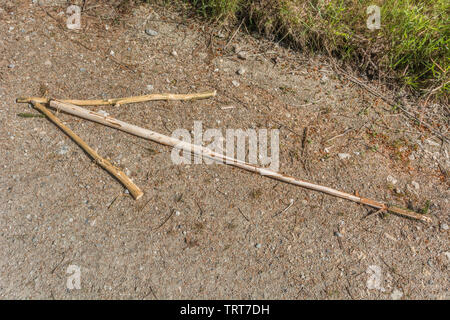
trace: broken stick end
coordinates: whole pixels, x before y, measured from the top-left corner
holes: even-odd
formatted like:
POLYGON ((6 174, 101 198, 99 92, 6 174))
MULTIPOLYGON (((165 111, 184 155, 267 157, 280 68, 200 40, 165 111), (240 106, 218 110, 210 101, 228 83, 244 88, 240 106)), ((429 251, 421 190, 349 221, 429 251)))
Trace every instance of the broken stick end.
POLYGON ((143 195, 144 194, 143 192, 139 190, 139 192, 135 194, 133 194, 133 196, 135 200, 139 200, 143 195))

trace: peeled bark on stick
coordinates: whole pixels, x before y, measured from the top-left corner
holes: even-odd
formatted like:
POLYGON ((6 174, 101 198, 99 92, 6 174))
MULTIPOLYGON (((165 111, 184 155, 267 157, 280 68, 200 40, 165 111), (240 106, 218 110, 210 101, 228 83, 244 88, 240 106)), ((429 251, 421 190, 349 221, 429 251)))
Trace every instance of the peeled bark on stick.
POLYGON ((33 102, 34 107, 41 112, 51 121, 70 137, 74 141, 87 153, 103 168, 107 171, 117 179, 127 188, 134 199, 138 199, 142 197, 143 193, 131 180, 126 174, 119 169, 114 166, 107 160, 98 155, 98 153, 90 147, 76 134, 69 128, 58 118, 52 113, 43 105, 38 102, 33 102))
MULTIPOLYGON (((213 97, 216 95, 216 90, 207 92, 187 94, 173 94, 169 93, 157 94, 152 94, 140 96, 127 97, 123 98, 104 99, 98 100, 59 100, 59 101, 76 105, 83 106, 90 106, 113 105, 120 105, 124 104, 141 102, 162 100, 167 101, 171 100, 184 101, 202 99, 213 97)), ((25 103, 38 102, 44 104, 46 104, 51 100, 43 97, 20 97, 16 99, 16 103, 25 103)))
POLYGON ((100 114, 74 105, 52 100, 49 105, 58 110, 117 129, 158 143, 187 151, 197 155, 201 155, 216 161, 220 162, 271 178, 276 180, 321 192, 337 197, 345 199, 385 211, 389 211, 395 214, 427 222, 431 222, 430 218, 420 214, 407 210, 387 205, 381 202, 361 197, 333 189, 328 187, 315 184, 284 175, 277 172, 253 165, 246 162, 231 158, 202 146, 189 143, 146 129, 116 119, 108 116, 104 116, 100 114))

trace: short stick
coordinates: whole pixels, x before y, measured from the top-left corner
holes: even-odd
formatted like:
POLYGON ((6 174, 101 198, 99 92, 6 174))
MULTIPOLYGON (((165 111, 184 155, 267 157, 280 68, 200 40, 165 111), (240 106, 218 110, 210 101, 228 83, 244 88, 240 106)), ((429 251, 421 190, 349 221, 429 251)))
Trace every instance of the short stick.
POLYGON ((203 146, 193 144, 174 138, 118 120, 74 105, 52 100, 49 105, 58 110, 120 130, 161 144, 184 150, 196 155, 200 155, 219 162, 265 176, 284 182, 324 193, 379 209, 387 210, 399 215, 427 222, 431 222, 430 218, 411 211, 402 209, 395 207, 389 207, 384 203, 343 192, 327 187, 307 182, 260 167, 215 152, 203 146))
POLYGON ((43 105, 38 102, 33 102, 34 107, 41 112, 51 121, 70 137, 74 141, 87 153, 103 168, 111 174, 123 184, 127 188, 134 199, 138 199, 142 197, 143 193, 131 180, 128 176, 118 168, 114 166, 107 160, 98 155, 97 152, 90 147, 76 134, 72 130, 62 123, 63 122, 52 113, 43 105))
MULTIPOLYGON (((82 106, 91 106, 112 105, 116 105, 118 106, 124 104, 141 102, 162 100, 167 101, 171 100, 174 101, 184 101, 202 99, 213 97, 216 95, 216 90, 207 92, 187 94, 170 94, 172 93, 154 94, 121 98, 106 99, 96 100, 57 100, 62 102, 82 106)), ((46 104, 51 100, 43 97, 20 97, 16 99, 16 103, 25 103, 38 102, 44 104, 46 104)))

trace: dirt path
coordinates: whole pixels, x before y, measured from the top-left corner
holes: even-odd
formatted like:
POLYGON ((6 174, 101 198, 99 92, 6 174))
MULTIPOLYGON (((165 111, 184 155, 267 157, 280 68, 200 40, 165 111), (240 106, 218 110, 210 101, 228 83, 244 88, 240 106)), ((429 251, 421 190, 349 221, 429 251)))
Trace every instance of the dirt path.
POLYGON ((386 299, 450 299, 448 273, 450 260, 449 233, 448 147, 357 86, 339 76, 320 58, 309 59, 265 40, 257 40, 243 30, 224 48, 234 31, 218 30, 166 9, 144 6, 134 9, 124 20, 116 19, 110 7, 87 7, 82 16, 82 31, 70 31, 65 28, 65 6, 47 6, 42 9, 28 1, 0 3, 0 142, 1 146, 0 169, 0 298, 82 298, 193 299, 202 298, 269 299, 365 298, 386 299), (192 102, 155 102, 114 107, 93 107, 119 119, 169 135, 177 128, 192 130, 194 121, 202 121, 205 128, 280 128, 280 172, 347 191, 420 210, 429 203, 430 226, 395 216, 366 215, 373 212, 365 207, 219 165, 174 165, 169 148, 63 114, 58 116, 101 154, 128 172, 146 194, 135 202, 114 179, 99 168, 68 138, 45 118, 20 118, 19 113, 37 113, 25 104, 15 104, 15 97, 46 94, 52 97, 81 99, 129 96, 154 92, 183 93, 217 89, 217 98, 192 102), (81 267, 81 290, 66 289, 69 265, 81 267), (246 60, 238 58, 238 51, 246 52, 246 60), (293 206, 281 214, 276 214, 288 206, 292 198, 293 206), (146 29, 157 31, 156 37, 146 34, 146 29))

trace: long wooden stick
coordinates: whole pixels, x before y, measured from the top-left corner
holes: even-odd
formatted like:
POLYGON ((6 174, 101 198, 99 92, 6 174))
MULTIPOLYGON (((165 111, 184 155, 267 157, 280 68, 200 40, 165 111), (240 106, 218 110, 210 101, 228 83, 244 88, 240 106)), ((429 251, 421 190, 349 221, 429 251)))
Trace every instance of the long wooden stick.
POLYGON ((307 182, 263 168, 217 153, 205 147, 189 143, 146 129, 116 119, 108 116, 104 116, 100 114, 74 105, 52 100, 49 105, 58 110, 120 130, 158 143, 187 151, 197 155, 201 155, 214 160, 220 162, 281 181, 313 190, 322 192, 334 196, 387 211, 403 216, 427 222, 431 222, 430 218, 414 212, 395 207, 389 207, 384 203, 343 192, 327 187, 307 182))
POLYGON ((117 179, 128 189, 130 193, 136 200, 142 197, 143 193, 131 180, 126 174, 116 167, 114 166, 107 160, 98 155, 97 152, 90 147, 76 134, 72 130, 62 123, 63 122, 52 113, 43 105, 38 102, 33 102, 34 107, 41 112, 50 120, 64 132, 74 141, 87 153, 103 168, 107 171, 117 179))
MULTIPOLYGON (((200 99, 204 99, 216 96, 216 90, 207 92, 187 94, 172 94, 168 93, 158 94, 153 94, 140 96, 136 96, 123 98, 103 99, 99 100, 59 100, 59 101, 76 105, 83 106, 118 105, 141 102, 163 100, 167 101, 170 100, 176 100, 183 101, 200 99)), ((43 97, 20 97, 16 99, 16 103, 25 103, 38 102, 43 104, 47 104, 51 100, 43 97)))

